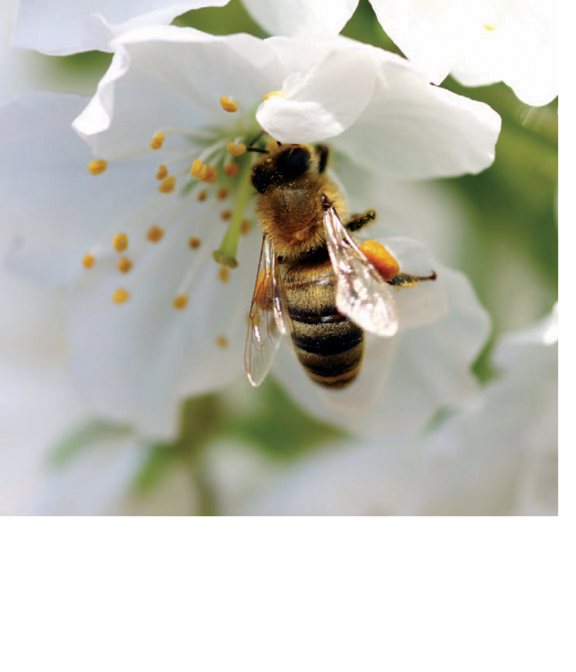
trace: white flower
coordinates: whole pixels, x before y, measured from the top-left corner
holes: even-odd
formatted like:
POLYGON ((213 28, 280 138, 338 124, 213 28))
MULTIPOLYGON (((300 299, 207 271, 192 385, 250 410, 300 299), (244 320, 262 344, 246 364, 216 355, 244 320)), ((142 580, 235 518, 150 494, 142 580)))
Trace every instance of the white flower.
MULTIPOLYGON (((478 86, 502 81, 509 85, 520 99, 531 105, 542 105, 554 100, 558 91, 556 54, 557 4, 556 0, 369 0, 384 30, 410 60, 438 84, 450 73, 466 86, 478 86)), ((253 16, 271 33, 312 37, 335 34, 341 30, 356 8, 357 1, 341 0, 294 3, 290 0, 277 0, 273 3, 262 0, 243 0, 253 16)))
MULTIPOLYGON (((354 172, 368 179, 433 177, 479 171, 491 163, 500 120, 490 108, 431 86, 403 59, 342 38, 323 43, 274 38, 264 41, 245 35, 214 37, 190 30, 167 27, 137 30, 118 42, 114 59, 95 96, 73 125, 90 143, 95 156, 68 128, 85 103, 81 98, 42 95, 25 98, 1 111, 4 161, 1 184, 4 208, 24 220, 10 263, 41 280, 71 284, 69 331, 76 383, 91 409, 102 418, 135 424, 142 433, 153 436, 172 436, 177 424, 178 402, 182 397, 221 387, 241 374, 247 310, 254 283, 260 234, 244 222, 253 220, 252 189, 248 179, 251 155, 234 156, 263 128, 283 142, 329 140, 335 154, 335 166, 344 185, 354 172), (217 247, 220 260, 239 259, 238 269, 218 266, 211 255, 217 247)), ((366 401, 355 417, 327 411, 333 420, 373 432, 388 424, 423 423, 442 406, 460 400, 475 387, 468 369, 487 334, 487 320, 463 276, 440 267, 420 246, 402 239, 387 241, 409 273, 439 271, 439 280, 398 294, 402 331, 398 338, 373 344, 382 359, 372 361, 369 347, 363 378, 372 390, 369 400, 363 381, 337 399, 339 408, 363 397, 366 401)), ((280 378, 295 377, 293 392, 316 407, 330 398, 305 379, 290 358, 287 370, 277 367, 280 378)), ((351 190, 352 207, 379 207, 379 203, 359 203, 351 190)))
POLYGON ((265 515, 555 515, 557 509, 557 317, 555 313, 532 329, 503 338, 494 354, 499 373, 466 408, 450 417, 437 429, 425 435, 390 437, 357 444, 331 446, 282 474, 270 479, 259 494, 235 511, 240 514, 265 515))
POLYGON ((193 9, 226 5, 230 0, 47 0, 21 0, 13 34, 14 46, 30 49, 53 55, 64 55, 93 50, 112 51, 111 42, 121 34, 134 28, 151 25, 168 24, 177 16, 193 9))

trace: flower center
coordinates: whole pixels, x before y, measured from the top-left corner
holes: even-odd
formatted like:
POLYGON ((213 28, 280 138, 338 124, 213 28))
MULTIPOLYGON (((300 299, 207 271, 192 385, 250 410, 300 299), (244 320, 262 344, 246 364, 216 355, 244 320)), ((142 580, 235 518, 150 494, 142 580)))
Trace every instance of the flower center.
MULTIPOLYGON (((222 110, 238 118, 224 128, 209 128, 198 131, 166 128, 156 131, 143 148, 134 154, 140 159, 159 155, 160 161, 154 162, 150 177, 155 187, 151 196, 139 209, 119 224, 117 231, 85 253, 82 260, 84 268, 89 270, 101 264, 109 264, 126 279, 123 285, 114 290, 111 297, 112 303, 120 305, 127 303, 136 292, 130 282, 133 270, 150 245, 157 245, 176 233, 171 230, 192 204, 222 202, 222 207, 215 222, 203 222, 204 226, 215 227, 220 222, 225 224, 220 245, 211 255, 219 266, 217 277, 221 283, 229 283, 231 270, 238 266, 237 254, 240 236, 249 234, 252 227, 252 220, 246 216, 253 190, 250 179, 250 174, 254 158, 247 150, 251 142, 262 135, 253 115, 237 114, 240 109, 237 102, 226 96, 221 96, 219 103, 222 110), (144 229, 141 223, 147 219, 149 223, 144 229)), ((198 273, 198 263, 191 263, 180 283, 167 300, 174 309, 181 311, 189 305, 189 293, 198 273)), ((210 254, 210 248, 204 249, 202 232, 184 233, 182 244, 193 254, 210 254)), ((95 159, 88 164, 89 173, 104 180, 113 179, 114 165, 103 159, 95 159)), ((220 338, 220 348, 224 341, 220 338)))

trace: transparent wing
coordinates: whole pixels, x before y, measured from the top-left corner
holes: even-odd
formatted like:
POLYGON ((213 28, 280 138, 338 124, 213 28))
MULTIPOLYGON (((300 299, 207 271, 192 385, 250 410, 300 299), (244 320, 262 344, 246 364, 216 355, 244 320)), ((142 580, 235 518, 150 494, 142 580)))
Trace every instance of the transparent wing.
POLYGON ((345 229, 332 205, 325 210, 324 221, 327 237, 327 245, 332 265, 337 279, 336 296, 336 306, 340 312, 350 318, 353 322, 366 331, 387 337, 393 336, 398 331, 398 321, 394 291, 382 278, 345 229))
POLYGON ((249 382, 254 386, 260 385, 270 370, 282 335, 287 333, 282 306, 277 262, 270 238, 264 235, 261 250, 257 277, 248 319, 248 328, 245 346, 245 369, 249 382))

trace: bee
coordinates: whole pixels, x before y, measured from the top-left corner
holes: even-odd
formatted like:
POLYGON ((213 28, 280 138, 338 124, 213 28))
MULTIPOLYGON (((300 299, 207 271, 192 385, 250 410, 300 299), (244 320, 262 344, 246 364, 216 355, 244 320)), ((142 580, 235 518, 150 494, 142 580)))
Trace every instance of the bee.
POLYGON ((253 149, 264 154, 252 167, 251 181, 257 192, 257 215, 263 234, 258 272, 249 315, 245 354, 245 369, 250 383, 256 387, 262 382, 270 369, 282 335, 290 333, 298 359, 311 379, 322 386, 335 389, 349 385, 359 375, 364 349, 364 330, 384 337, 392 337, 398 330, 398 319, 393 286, 411 286, 423 280, 435 280, 436 272, 426 276, 413 276, 401 273, 395 258, 379 243, 368 241, 359 246, 351 234, 375 219, 375 212, 370 210, 342 221, 347 209, 343 194, 327 172, 329 153, 327 146, 278 145, 271 150, 253 149))

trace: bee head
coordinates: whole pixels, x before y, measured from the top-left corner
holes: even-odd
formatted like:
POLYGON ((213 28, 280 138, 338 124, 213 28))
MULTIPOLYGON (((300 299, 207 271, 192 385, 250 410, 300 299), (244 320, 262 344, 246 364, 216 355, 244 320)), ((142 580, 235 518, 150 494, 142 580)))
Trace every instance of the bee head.
POLYGON ((280 146, 276 151, 257 162, 253 167, 251 176, 252 184, 259 193, 264 194, 269 187, 289 183, 303 176, 311 169, 317 168, 310 149, 303 145, 280 146))

